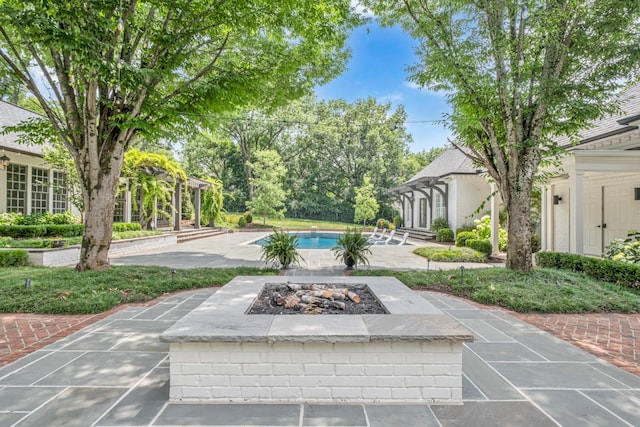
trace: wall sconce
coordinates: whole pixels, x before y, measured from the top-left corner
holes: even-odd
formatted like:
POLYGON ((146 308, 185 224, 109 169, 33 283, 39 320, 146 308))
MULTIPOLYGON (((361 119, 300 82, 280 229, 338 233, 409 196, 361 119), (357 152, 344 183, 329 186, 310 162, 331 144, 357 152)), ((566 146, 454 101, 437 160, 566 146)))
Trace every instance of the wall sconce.
POLYGON ((553 198, 553 204, 556 205, 560 204, 560 203, 562 200, 562 196, 556 195, 554 195, 553 198))
POLYGON ((7 156, 4 153, 1 157, 0 155, 0 167, 4 170, 6 170, 9 164, 11 159, 7 156))

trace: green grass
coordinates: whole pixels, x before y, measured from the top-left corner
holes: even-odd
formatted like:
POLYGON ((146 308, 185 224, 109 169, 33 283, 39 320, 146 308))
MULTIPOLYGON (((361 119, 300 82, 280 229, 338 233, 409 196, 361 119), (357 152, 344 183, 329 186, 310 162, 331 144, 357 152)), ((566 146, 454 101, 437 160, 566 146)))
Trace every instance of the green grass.
POLYGON ((639 291, 619 286, 615 284, 597 281, 581 273, 539 268, 530 273, 518 272, 501 268, 465 269, 463 283, 461 270, 420 272, 416 271, 389 271, 385 270, 369 271, 354 271, 353 276, 394 276, 411 288, 445 292, 472 300, 483 304, 499 306, 518 312, 563 313, 615 312, 628 313, 640 312, 640 295, 639 291))
MULTIPOLYGON (((67 242, 66 246, 80 245, 82 242, 82 236, 70 238, 57 238, 35 239, 22 239, 0 238, 0 247, 20 249, 47 248, 51 246, 50 242, 53 241, 63 240, 67 242)), ((165 234, 161 231, 153 230, 145 230, 141 231, 113 232, 113 240, 119 240, 151 236, 165 234)))
MULTIPOLYGON (((280 219, 267 218, 266 223, 266 228, 291 229, 309 229, 313 226, 317 226, 321 230, 344 230, 348 227, 359 226, 351 223, 336 222, 328 221, 288 218, 280 219)), ((227 219, 230 226, 236 227, 238 218, 241 215, 237 213, 235 214, 227 214, 227 219)), ((253 216, 253 224, 260 226, 263 224, 263 218, 253 216)), ((370 226, 367 228, 371 228, 374 226, 370 226)))
POLYGON ((440 247, 430 246, 418 248, 412 252, 432 261, 443 262, 485 262, 486 258, 484 254, 467 247, 457 247, 453 245, 449 247, 440 247))
POLYGON ((0 312, 11 313, 85 314, 103 312, 120 304, 127 303, 148 301, 167 293, 189 289, 220 286, 228 282, 238 275, 276 275, 278 270, 270 269, 244 268, 212 269, 208 268, 177 270, 172 280, 171 267, 115 266, 107 269, 80 273, 69 267, 50 268, 38 267, 3 268, 0 277, 0 312), (25 289, 25 281, 28 277, 32 283, 30 289, 25 289))

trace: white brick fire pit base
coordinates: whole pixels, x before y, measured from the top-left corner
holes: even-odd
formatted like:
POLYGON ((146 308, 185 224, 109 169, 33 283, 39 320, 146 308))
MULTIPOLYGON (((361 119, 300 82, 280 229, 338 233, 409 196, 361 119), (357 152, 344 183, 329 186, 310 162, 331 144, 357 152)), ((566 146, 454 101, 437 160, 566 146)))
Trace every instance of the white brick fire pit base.
MULTIPOLYGON (((388 277, 321 277, 322 283, 339 284, 365 284, 390 314, 370 315, 245 315, 263 287, 278 283, 287 283, 287 277, 237 277, 177 322, 160 336, 161 341, 170 343, 170 400, 175 401, 287 403, 417 403, 462 404, 462 343, 474 340, 470 332, 396 279, 388 277)), ((295 283, 319 283, 315 277, 295 277, 295 283)))
POLYGON ((171 385, 170 398, 174 400, 194 400, 231 402, 257 401, 272 402, 391 402, 414 403, 458 402, 462 400, 461 377, 461 343, 429 342, 370 342, 362 343, 171 343, 171 385))

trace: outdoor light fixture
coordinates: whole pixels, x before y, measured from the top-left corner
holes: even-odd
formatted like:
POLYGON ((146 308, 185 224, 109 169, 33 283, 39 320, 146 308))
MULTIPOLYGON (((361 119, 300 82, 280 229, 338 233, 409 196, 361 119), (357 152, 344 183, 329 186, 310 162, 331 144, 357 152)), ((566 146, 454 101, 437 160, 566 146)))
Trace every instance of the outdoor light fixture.
POLYGON ((562 200, 562 196, 556 195, 554 195, 553 198, 553 204, 556 205, 560 204, 560 203, 562 200))
POLYGON ((9 164, 11 159, 5 154, 4 153, 1 157, 0 155, 0 167, 4 170, 6 170, 9 164))

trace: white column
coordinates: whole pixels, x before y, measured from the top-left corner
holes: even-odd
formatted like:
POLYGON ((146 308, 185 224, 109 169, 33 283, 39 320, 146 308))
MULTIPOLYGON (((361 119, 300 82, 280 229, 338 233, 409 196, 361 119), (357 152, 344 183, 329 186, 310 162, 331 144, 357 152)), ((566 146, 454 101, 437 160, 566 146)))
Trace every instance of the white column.
POLYGON ((583 185, 584 171, 576 171, 570 175, 570 195, 569 199, 570 223, 570 253, 583 254, 584 239, 583 210, 584 202, 583 185))
POLYGON ((201 214, 201 191, 200 187, 195 187, 194 190, 194 207, 195 217, 194 226, 195 230, 200 228, 201 214))
POLYGON ((547 207, 548 187, 544 185, 541 190, 541 231, 541 251, 547 251, 547 236, 548 218, 547 207))
POLYGON ((491 242, 493 249, 493 255, 498 254, 499 250, 499 202, 498 198, 495 193, 496 189, 495 183, 490 183, 490 189, 491 193, 490 204, 491 207, 490 212, 491 220, 490 224, 491 228, 491 242))
POLYGON ((126 223, 131 222, 132 214, 132 210, 133 206, 132 201, 132 196, 131 191, 129 187, 129 184, 127 184, 127 188, 124 195, 124 202, 123 221, 126 223))

